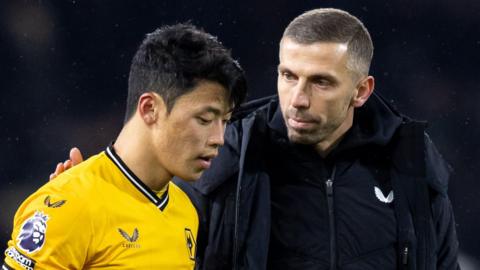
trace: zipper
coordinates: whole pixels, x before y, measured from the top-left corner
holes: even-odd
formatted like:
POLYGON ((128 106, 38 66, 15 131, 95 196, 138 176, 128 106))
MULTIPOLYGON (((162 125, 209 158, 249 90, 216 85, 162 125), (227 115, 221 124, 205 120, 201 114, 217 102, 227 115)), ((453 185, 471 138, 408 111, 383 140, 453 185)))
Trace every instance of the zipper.
POLYGON ((409 269, 407 268, 408 264, 408 260, 409 250, 408 243, 405 243, 402 248, 401 254, 402 268, 403 269, 409 269))
POLYGON ((327 201, 328 209, 329 220, 330 236, 330 270, 336 270, 336 235, 334 217, 334 209, 333 186, 333 182, 335 175, 336 167, 334 166, 332 170, 332 173, 330 178, 325 182, 326 188, 327 201))

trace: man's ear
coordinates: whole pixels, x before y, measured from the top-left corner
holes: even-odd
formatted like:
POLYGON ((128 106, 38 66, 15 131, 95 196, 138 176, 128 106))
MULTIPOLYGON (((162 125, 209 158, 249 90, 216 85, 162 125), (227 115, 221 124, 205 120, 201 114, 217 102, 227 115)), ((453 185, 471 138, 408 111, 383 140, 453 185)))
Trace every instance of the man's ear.
POLYGON ((139 115, 147 125, 154 124, 162 113, 164 114, 166 110, 165 104, 163 100, 159 95, 152 92, 148 92, 141 95, 138 100, 137 111, 139 115))
POLYGON ((353 105, 355 108, 363 106, 363 105, 368 99, 373 92, 374 90, 374 84, 375 84, 373 76, 368 76, 363 79, 357 84, 356 94, 353 98, 353 105))

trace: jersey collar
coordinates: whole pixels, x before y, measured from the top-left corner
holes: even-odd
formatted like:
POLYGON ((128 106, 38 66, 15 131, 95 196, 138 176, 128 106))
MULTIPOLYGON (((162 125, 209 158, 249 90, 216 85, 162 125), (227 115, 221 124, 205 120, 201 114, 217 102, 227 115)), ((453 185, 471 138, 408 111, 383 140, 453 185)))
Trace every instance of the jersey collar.
POLYGON ((125 176, 135 187, 139 191, 153 203, 162 211, 164 210, 168 203, 169 199, 168 184, 166 189, 164 193, 159 198, 156 193, 147 186, 133 173, 116 153, 113 147, 113 143, 107 147, 106 152, 107 157, 116 165, 125 176))

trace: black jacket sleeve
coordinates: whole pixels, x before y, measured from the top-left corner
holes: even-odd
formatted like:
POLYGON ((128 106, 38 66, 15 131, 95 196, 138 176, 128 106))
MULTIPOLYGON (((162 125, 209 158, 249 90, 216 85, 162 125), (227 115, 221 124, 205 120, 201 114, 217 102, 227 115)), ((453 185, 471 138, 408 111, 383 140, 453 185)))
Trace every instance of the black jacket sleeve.
POLYGON ((447 194, 449 177, 451 169, 442 157, 429 137, 425 134, 426 154, 426 165, 427 179, 432 190, 431 199, 433 223, 435 227, 437 263, 437 270, 453 270, 460 269, 458 262, 458 253, 459 245, 456 233, 456 225, 451 203, 447 194))
POLYGON ((439 194, 433 199, 432 210, 436 232, 437 248, 436 252, 437 254, 437 270, 453 270, 460 269, 458 263, 458 249, 459 245, 456 233, 456 225, 450 201, 448 197, 441 194, 439 194))

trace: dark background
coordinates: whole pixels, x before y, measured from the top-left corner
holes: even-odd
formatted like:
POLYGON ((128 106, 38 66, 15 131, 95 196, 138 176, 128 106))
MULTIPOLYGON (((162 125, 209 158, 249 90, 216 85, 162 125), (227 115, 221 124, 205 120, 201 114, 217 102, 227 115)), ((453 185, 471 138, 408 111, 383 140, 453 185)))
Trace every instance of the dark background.
POLYGON ((145 34, 164 24, 190 21, 219 37, 246 69, 250 88, 249 99, 272 94, 276 91, 276 73, 278 42, 287 23, 305 10, 320 7, 335 7, 345 9, 360 18, 370 31, 375 45, 375 52, 371 72, 376 78, 376 90, 395 104, 399 110, 415 118, 430 121, 429 132, 441 152, 455 170, 450 186, 450 194, 457 220, 457 229, 462 251, 462 263, 467 270, 480 269, 480 199, 480 184, 477 180, 480 170, 480 110, 479 73, 480 49, 480 1, 290 1, 284 0, 256 2, 234 1, 120 1, 116 0, 80 1, 48 1, 0 0, 0 249, 3 250, 10 233, 14 211, 27 196, 47 181, 57 162, 66 159, 70 147, 77 146, 88 156, 103 150, 108 143, 115 138, 122 125, 130 59, 145 34))

